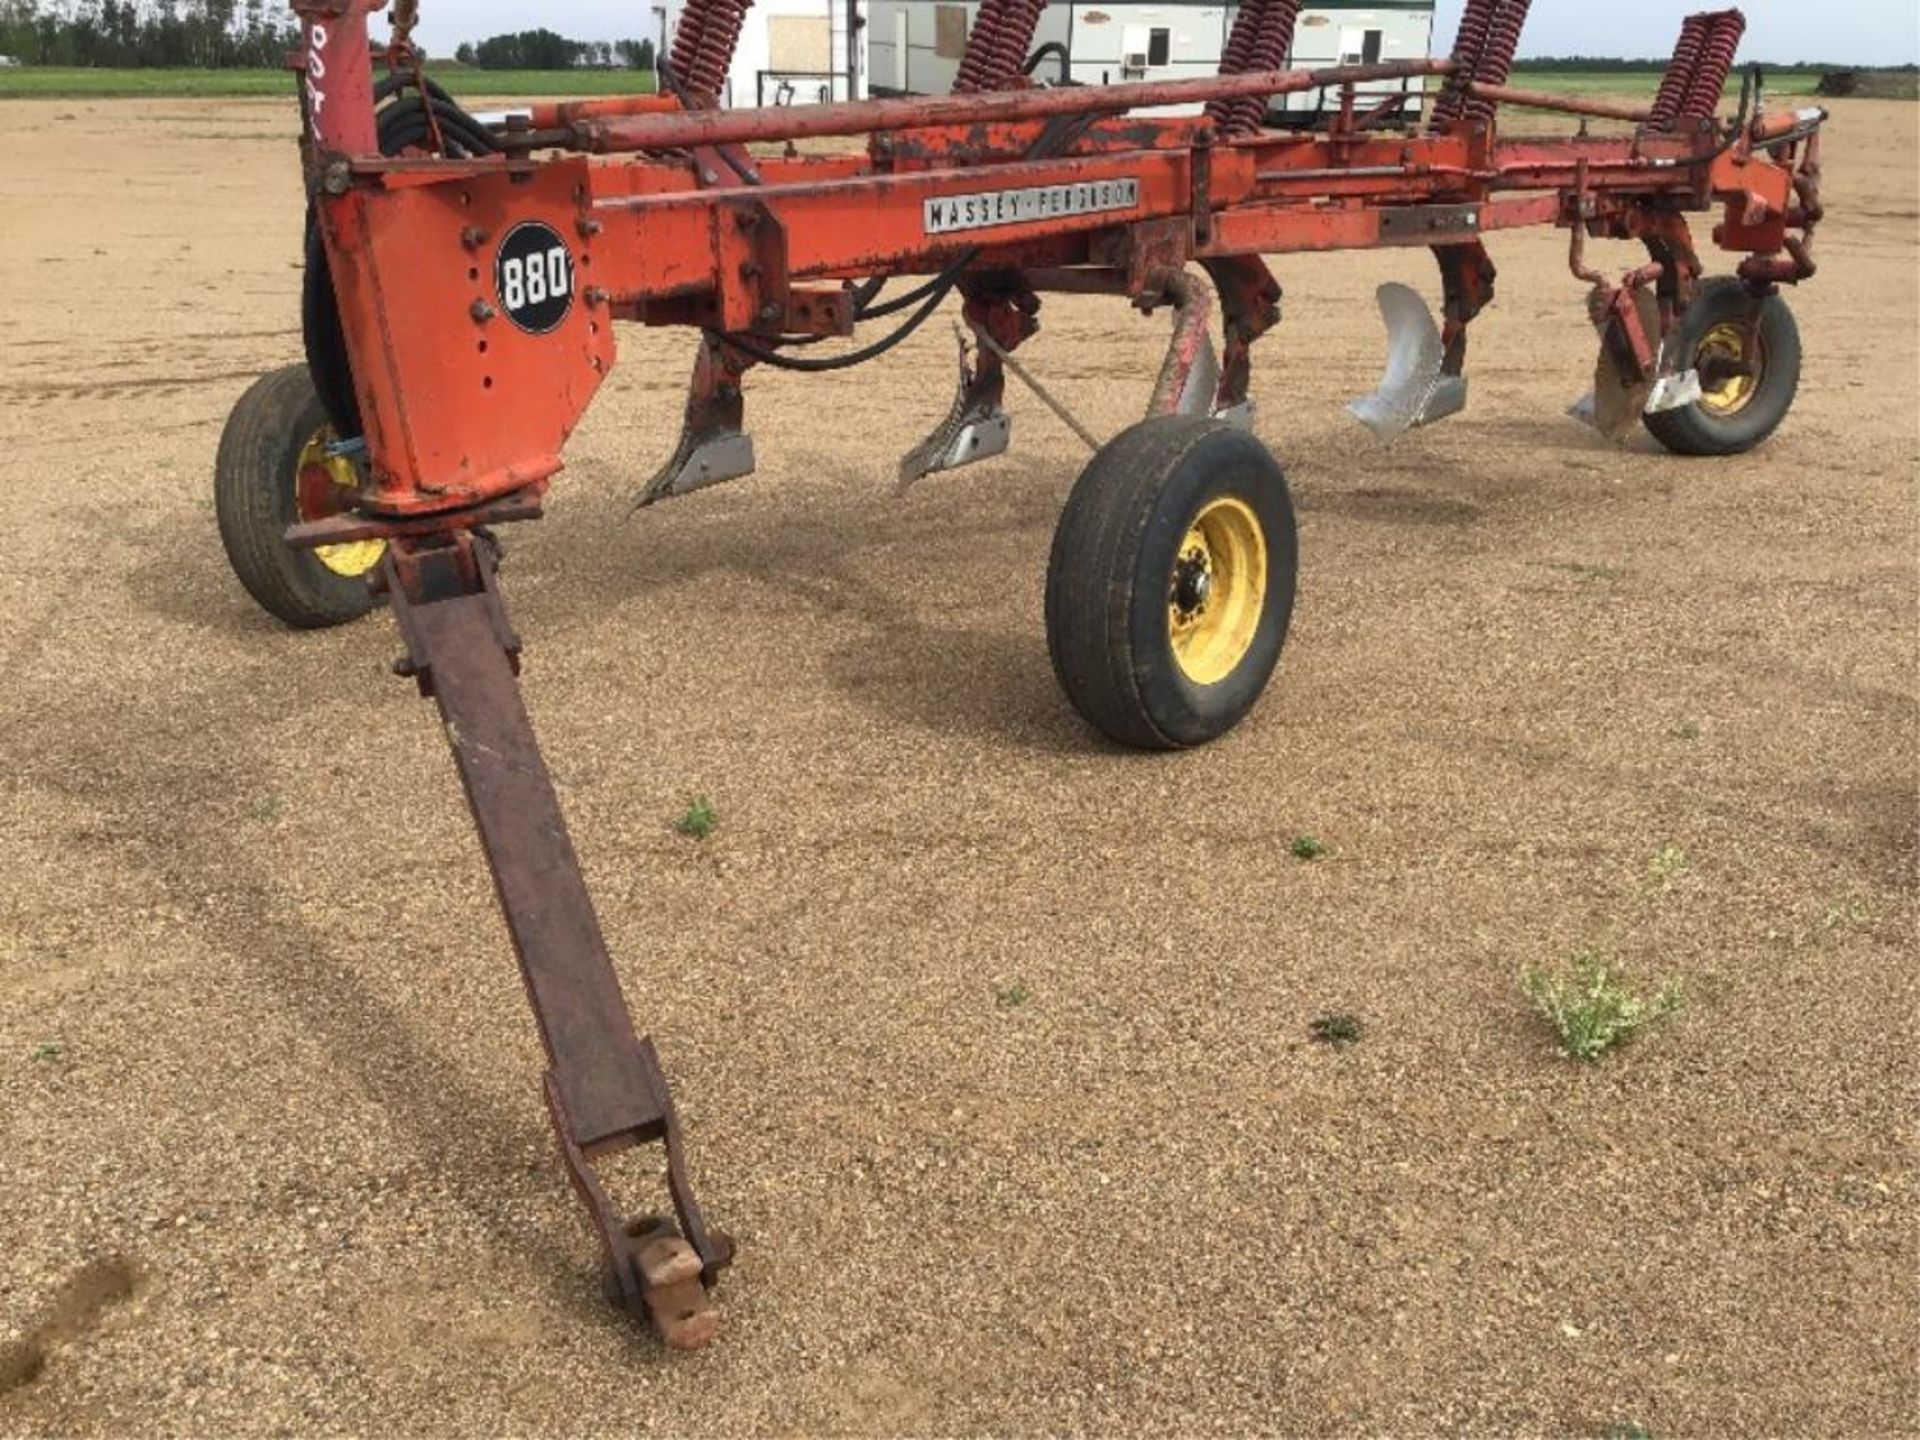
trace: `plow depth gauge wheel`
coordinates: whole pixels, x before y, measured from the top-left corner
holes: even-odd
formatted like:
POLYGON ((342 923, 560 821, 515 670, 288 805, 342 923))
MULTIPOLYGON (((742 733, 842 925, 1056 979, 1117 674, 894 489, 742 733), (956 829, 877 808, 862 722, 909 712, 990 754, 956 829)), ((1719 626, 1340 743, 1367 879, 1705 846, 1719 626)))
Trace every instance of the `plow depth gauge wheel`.
POLYGON ((386 545, 379 539, 297 550, 284 540, 288 526, 337 514, 351 505, 356 481, 352 460, 328 453, 334 434, 305 364, 295 364, 262 376, 236 403, 222 434, 215 465, 215 507, 222 541, 233 569, 248 593, 264 608, 293 627, 314 628, 343 624, 365 614, 374 602, 365 578, 379 561, 386 545))
POLYGON ((1756 299, 1740 280, 1724 277, 1707 282, 1678 322, 1669 343, 1678 348, 1681 366, 1699 371, 1701 399, 1681 408, 1646 414, 1645 427, 1672 453, 1694 456, 1742 454, 1766 440, 1783 421, 1796 396, 1801 357, 1800 338, 1789 307, 1778 293, 1756 299))
POLYGON ((1102 448, 1079 478, 1056 529, 1047 581, 1046 624, 1053 665, 1065 693, 1084 718, 1121 744, 1148 749, 1182 748, 1211 741, 1237 723, 1258 699, 1276 665, 1289 625, 1297 577, 1297 533, 1284 475, 1263 444, 1238 427, 1202 417, 1155 417, 1129 428, 1102 448))

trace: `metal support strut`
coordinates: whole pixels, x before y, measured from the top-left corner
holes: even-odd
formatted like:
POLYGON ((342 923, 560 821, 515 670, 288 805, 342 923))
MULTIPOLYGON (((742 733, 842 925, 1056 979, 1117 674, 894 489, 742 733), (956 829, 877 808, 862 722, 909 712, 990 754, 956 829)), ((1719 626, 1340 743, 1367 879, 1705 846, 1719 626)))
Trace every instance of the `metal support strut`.
POLYGON ((509 627, 495 581, 493 545, 486 536, 464 531, 392 540, 380 574, 408 653, 395 666, 437 704, 496 888, 549 1063, 543 1086, 564 1163, 602 1241, 615 1297, 628 1311, 651 1320, 669 1347, 692 1350, 712 1339, 717 1319, 705 1293, 733 1253, 729 1239, 707 1228, 688 1184, 671 1099, 651 1042, 636 1035, 517 684, 519 643, 509 627), (592 1163, 635 1144, 664 1144, 667 1188, 675 1217, 627 1221, 614 1207, 592 1163))

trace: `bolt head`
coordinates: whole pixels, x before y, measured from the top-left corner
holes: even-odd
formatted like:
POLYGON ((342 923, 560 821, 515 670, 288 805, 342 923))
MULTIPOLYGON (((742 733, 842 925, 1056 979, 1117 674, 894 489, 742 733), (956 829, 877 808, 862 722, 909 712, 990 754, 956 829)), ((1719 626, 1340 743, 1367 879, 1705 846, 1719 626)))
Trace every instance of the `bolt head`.
POLYGON ((492 319, 497 312, 485 299, 475 299, 470 308, 470 314, 473 320, 480 323, 484 323, 492 319))

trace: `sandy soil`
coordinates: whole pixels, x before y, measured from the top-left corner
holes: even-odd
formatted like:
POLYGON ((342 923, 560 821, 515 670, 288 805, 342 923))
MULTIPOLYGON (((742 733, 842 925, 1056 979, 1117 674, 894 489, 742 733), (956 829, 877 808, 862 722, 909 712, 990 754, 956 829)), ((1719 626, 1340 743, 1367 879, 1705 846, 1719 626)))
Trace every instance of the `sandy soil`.
MULTIPOLYGON (((622 522, 626 499, 669 448, 688 352, 684 336, 633 334, 542 524, 510 536, 509 597, 530 647, 527 686, 637 1016, 661 1043, 709 1212, 741 1240, 715 1348, 673 1359, 601 1303, 587 1229, 558 1171, 537 1094, 537 1043, 432 712, 388 673, 390 621, 295 636, 258 614, 228 575, 212 526, 208 471, 225 410, 255 373, 296 358, 298 196, 286 105, 12 102, 0 190, 0 474, 8 494, 0 838, 0 1428, 12 1433, 517 1432, 1597 1432, 1632 1419, 1662 1434, 1887 1434, 1916 1428, 1915 1020, 1917 115, 1912 106, 1838 102, 1820 278, 1794 299, 1808 352, 1800 407, 1764 452, 1731 464, 1677 461, 1643 438, 1614 449, 1563 418, 1593 351, 1557 234, 1501 237, 1502 300, 1477 328, 1470 413, 1384 451, 1337 410, 1372 381, 1381 348, 1371 287, 1394 275, 1434 289, 1423 255, 1290 260, 1288 317, 1256 373, 1262 433, 1289 467, 1303 521, 1303 599, 1275 688, 1227 742, 1173 759, 1114 753, 1082 728, 1053 687, 1038 608, 1051 525, 1083 457, 1063 427, 1022 396, 1015 455, 889 498, 891 463, 946 404, 951 339, 936 325, 887 364, 833 380, 754 379, 761 474, 622 522), (1676 1024, 1592 1070, 1556 1058, 1515 977, 1604 934, 1641 980, 1683 979, 1692 1001, 1676 1024), (1308 1023, 1342 1009, 1366 1020, 1358 1046, 1314 1045, 1308 1023), (704 845, 668 828, 696 791, 722 818, 704 845), (1667 889, 1646 882, 1666 846, 1687 858, 1667 889), (1312 864, 1287 853, 1302 832, 1331 847, 1312 864)), ((1030 362, 1103 434, 1143 405, 1164 329, 1110 303, 1053 301, 1030 362)))

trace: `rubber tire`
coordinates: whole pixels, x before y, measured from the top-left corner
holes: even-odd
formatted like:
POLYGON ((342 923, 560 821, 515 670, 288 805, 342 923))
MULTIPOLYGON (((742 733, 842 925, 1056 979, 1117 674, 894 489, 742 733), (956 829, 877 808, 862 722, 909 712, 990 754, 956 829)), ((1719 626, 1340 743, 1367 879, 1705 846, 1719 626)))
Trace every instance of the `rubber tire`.
MULTIPOLYGON (((1725 456, 1745 453, 1765 441, 1786 417, 1796 397, 1801 361, 1801 344, 1796 323, 1784 299, 1777 292, 1760 301, 1759 332, 1767 362, 1754 394, 1745 408, 1730 416, 1715 416, 1697 402, 1677 409, 1647 414, 1643 418, 1647 430, 1671 452, 1688 456, 1725 456)), ((1718 324, 1746 319, 1754 300, 1744 283, 1730 276, 1706 281, 1695 300, 1680 317, 1671 341, 1690 361, 1704 337, 1718 324)))
POLYGON ((341 576, 323 565, 312 552, 287 545, 284 532, 297 519, 293 478, 305 443, 329 421, 305 364, 295 364, 262 376, 242 396, 228 416, 215 462, 214 499, 220 535, 232 569, 248 593, 266 610, 296 629, 336 626, 361 617, 373 607, 373 597, 365 578, 341 576))
POLYGON ((1284 475, 1267 448, 1239 427, 1203 417, 1156 417, 1130 427, 1100 449, 1077 481, 1055 531, 1047 577, 1045 618, 1050 654, 1060 685, 1079 714, 1108 737, 1130 747, 1162 751, 1204 744, 1232 729, 1258 700, 1278 661, 1292 616, 1298 569, 1297 529, 1284 475), (1231 672, 1214 684, 1196 685, 1180 670, 1168 631, 1168 584, 1183 538, 1204 504, 1229 495, 1248 505, 1265 534, 1269 568, 1265 603, 1248 651, 1231 672))

